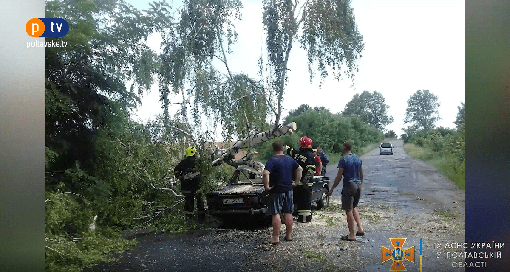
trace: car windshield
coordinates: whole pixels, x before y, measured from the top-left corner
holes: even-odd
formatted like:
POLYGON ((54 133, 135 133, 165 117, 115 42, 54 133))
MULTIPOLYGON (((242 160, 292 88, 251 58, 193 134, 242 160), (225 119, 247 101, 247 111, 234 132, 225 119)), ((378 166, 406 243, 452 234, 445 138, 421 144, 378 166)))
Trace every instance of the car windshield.
POLYGON ((380 146, 383 148, 391 148, 391 144, 389 143, 384 143, 380 146))

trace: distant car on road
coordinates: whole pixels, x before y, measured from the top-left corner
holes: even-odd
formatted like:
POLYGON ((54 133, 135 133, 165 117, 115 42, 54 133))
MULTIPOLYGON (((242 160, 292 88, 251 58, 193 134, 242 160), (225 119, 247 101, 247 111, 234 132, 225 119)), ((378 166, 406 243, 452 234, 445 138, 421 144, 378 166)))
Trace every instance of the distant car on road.
POLYGON ((391 143, 385 142, 387 143, 381 143, 380 146, 380 155, 387 154, 393 155, 393 145, 391 143))

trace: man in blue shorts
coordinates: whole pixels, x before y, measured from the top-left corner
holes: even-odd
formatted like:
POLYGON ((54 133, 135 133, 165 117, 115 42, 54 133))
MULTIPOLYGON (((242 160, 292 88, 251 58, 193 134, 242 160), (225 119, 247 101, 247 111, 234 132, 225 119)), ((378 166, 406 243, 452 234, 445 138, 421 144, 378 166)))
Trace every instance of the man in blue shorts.
POLYGON ((292 180, 293 174, 295 172, 295 177, 298 181, 301 179, 302 169, 294 159, 287 155, 283 155, 283 143, 280 141, 275 141, 272 146, 273 146, 274 156, 269 159, 266 164, 263 173, 263 182, 266 191, 269 191, 269 210, 272 216, 272 225, 273 229, 272 244, 279 244, 279 232, 281 224, 280 214, 285 214, 286 233, 285 240, 290 241, 292 240, 292 232, 293 218, 292 213, 294 209, 293 200, 293 186, 295 186, 296 182, 292 180))
POLYGON ((336 188, 343 176, 342 203, 342 209, 346 211, 346 213, 349 231, 349 235, 342 237, 343 240, 356 241, 356 236, 363 236, 364 232, 361 223, 359 214, 356 208, 360 199, 361 191, 361 187, 363 180, 362 160, 356 155, 351 152, 353 146, 349 142, 345 142, 342 148, 344 156, 340 159, 338 166, 339 170, 332 187, 328 195, 331 196, 334 189, 336 188), (357 225, 357 232, 355 232, 355 222, 357 225))

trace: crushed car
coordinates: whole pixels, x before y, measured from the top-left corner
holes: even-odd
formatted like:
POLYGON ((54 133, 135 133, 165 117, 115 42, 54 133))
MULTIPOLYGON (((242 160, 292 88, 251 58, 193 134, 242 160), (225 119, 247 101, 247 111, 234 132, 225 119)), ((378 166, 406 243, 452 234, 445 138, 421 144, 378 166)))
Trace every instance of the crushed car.
MULTIPOLYGON (((264 166, 261 162, 257 169, 244 165, 238 166, 228 184, 224 187, 210 193, 206 196, 208 211, 210 215, 222 218, 234 215, 239 215, 258 216, 262 218, 270 216, 268 208, 269 196, 265 191, 262 179, 262 170, 264 166)), ((316 204, 318 209, 325 207, 329 205, 329 196, 327 196, 330 186, 329 178, 322 176, 315 176, 308 185, 312 193, 311 202, 316 204)), ((309 223, 312 217, 301 219, 309 223)), ((297 210, 296 208, 293 215, 297 215, 297 210)), ((299 200, 295 198, 294 203, 299 200)))

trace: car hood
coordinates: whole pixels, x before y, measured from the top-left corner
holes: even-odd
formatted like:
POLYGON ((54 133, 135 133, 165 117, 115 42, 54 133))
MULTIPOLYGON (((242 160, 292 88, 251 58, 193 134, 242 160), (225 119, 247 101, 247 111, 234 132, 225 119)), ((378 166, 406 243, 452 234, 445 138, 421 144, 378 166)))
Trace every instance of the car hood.
POLYGON ((212 192, 212 194, 226 195, 231 194, 240 194, 259 193, 263 193, 265 188, 261 185, 252 185, 246 184, 248 185, 233 185, 227 186, 222 189, 212 192))

